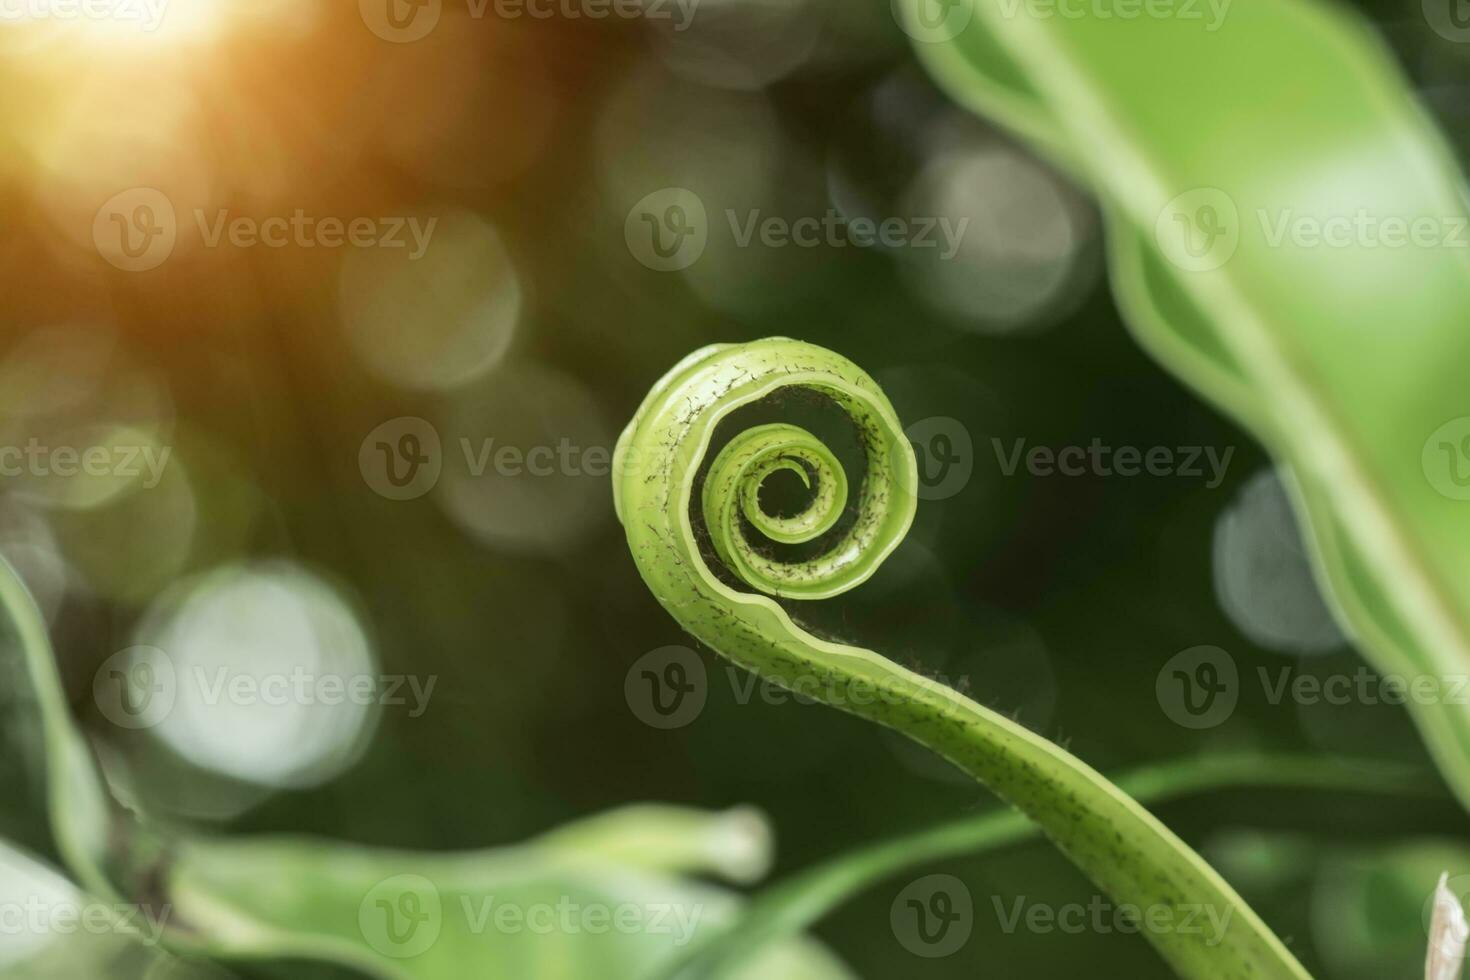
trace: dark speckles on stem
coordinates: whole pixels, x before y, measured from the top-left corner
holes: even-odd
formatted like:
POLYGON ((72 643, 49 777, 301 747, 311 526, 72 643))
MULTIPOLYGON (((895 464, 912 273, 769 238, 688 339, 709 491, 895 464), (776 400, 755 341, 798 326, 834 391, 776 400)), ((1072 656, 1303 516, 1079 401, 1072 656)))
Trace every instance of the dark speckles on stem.
POLYGON ((743 553, 771 557, 732 529, 706 526, 701 493, 710 459, 694 457, 693 446, 713 446, 717 419, 764 397, 773 380, 780 397, 822 396, 845 413, 866 466, 848 503, 852 513, 820 551, 789 563, 786 582, 797 586, 814 576, 835 575, 840 586, 844 563, 878 559, 907 531, 907 521, 887 520, 912 498, 896 492, 895 456, 908 446, 897 419, 872 380, 840 356, 791 340, 770 340, 712 350, 647 401, 629 437, 634 448, 658 459, 641 481, 624 479, 623 513, 636 562, 658 599, 695 638, 762 677, 903 733, 948 758, 1031 818, 1115 902, 1135 905, 1205 903, 1234 911, 1229 932, 1216 948, 1206 947, 1206 934, 1147 934, 1171 965, 1186 977, 1305 977, 1270 932, 1207 866, 1098 775, 1066 751, 972 701, 868 651, 823 641, 798 625, 767 595, 751 595, 733 602, 724 588, 750 591, 715 555, 711 534, 733 535, 743 553), (689 511, 678 511, 687 491, 689 511), (865 688, 880 696, 859 698, 865 688))

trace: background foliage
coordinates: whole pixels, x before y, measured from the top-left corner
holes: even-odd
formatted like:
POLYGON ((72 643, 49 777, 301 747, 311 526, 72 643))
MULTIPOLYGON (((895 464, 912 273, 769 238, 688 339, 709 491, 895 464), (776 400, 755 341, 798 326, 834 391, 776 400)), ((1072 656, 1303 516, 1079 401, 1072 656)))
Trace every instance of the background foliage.
MULTIPOLYGON (((780 10, 727 0, 683 37, 640 23, 453 21, 417 44, 386 45, 348 7, 290 20, 246 16, 221 35, 137 53, 82 54, 22 43, 6 63, 8 142, 5 341, 0 403, 11 443, 83 423, 139 423, 173 447, 181 482, 62 507, 34 487, 0 486, 0 552, 17 564, 48 610, 74 708, 103 744, 130 761, 144 795, 177 820, 242 835, 292 831, 394 848, 463 849, 520 841, 573 818, 639 799, 766 809, 779 833, 778 875, 866 842, 990 804, 970 783, 886 733, 830 710, 773 699, 707 655, 708 703, 695 721, 671 731, 646 725, 625 695, 629 666, 651 650, 687 641, 634 574, 603 473, 468 480, 451 471, 454 437, 607 447, 655 378, 699 345, 784 333, 838 350, 878 378, 904 421, 954 418, 972 441, 974 474, 952 495, 922 503, 911 537, 868 587, 811 612, 827 630, 954 681, 1106 771, 1208 749, 1270 748, 1429 767, 1404 710, 1388 705, 1270 704, 1256 671, 1355 675, 1363 660, 1323 617, 1260 448, 1146 357, 1124 330, 1104 279, 1097 216, 1080 191, 928 83, 885 5, 814 2, 780 10), (384 710, 354 763, 320 785, 260 787, 199 768, 143 735, 117 731, 95 706, 91 679, 106 658, 134 643, 196 574, 276 558, 327 580, 361 625, 382 671, 440 679, 424 714, 384 710), (441 215, 437 245, 456 251, 424 277, 325 249, 180 249, 162 268, 136 276, 106 266, 75 231, 115 191, 142 184, 164 187, 182 214, 195 205, 247 214, 441 215), (694 189, 719 227, 726 208, 784 215, 937 212, 974 221, 954 267, 899 250, 710 248, 689 271, 657 274, 629 255, 623 219, 642 195, 673 184, 694 189), (1233 451, 1218 487, 1201 477, 1006 475, 998 455, 1026 446, 1207 447, 1233 451), (358 453, 374 427, 404 415, 430 419, 450 446, 440 488, 414 501, 385 500, 365 480, 358 453), (1229 722, 1197 732, 1171 722, 1155 694, 1159 670, 1176 653, 1203 644, 1227 650, 1248 682, 1229 722), (437 380, 468 361, 448 321, 500 352, 458 385, 437 380)), ((1406 975, 1423 955, 1419 910, 1430 885, 1383 858, 1412 848, 1419 868, 1454 867, 1463 812, 1447 797, 1296 794, 1274 789, 1169 803, 1160 816, 1215 862, 1320 977, 1406 975)), ((925 868, 961 876, 977 900, 976 929, 962 953, 931 961, 912 956, 888 929, 889 906, 910 877, 872 889, 820 926, 818 934, 864 977, 1066 976, 1084 961, 1125 976, 1167 975, 1144 942, 1119 935, 1003 932, 990 899, 1087 904, 1092 890, 1045 844, 925 868)), ((1416 2, 1355 6, 1380 31, 1451 142, 1462 148, 1470 48, 1435 33, 1416 2)), ((3 685, 0 836, 49 854, 24 692, 3 685)), ((240 969, 241 976, 333 976, 332 971, 293 964, 240 969)))

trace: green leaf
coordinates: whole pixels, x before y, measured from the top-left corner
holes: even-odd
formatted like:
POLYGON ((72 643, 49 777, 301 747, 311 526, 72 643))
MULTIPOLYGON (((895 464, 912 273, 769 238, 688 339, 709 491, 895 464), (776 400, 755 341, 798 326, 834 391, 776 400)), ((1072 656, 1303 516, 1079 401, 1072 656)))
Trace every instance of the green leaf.
POLYGON ((18 650, 38 711, 49 814, 59 850, 73 872, 94 896, 115 896, 116 892, 103 866, 108 862, 114 824, 112 816, 113 805, 88 743, 72 719, 43 616, 16 571, 0 557, 0 635, 18 650))
MULTIPOLYGON (((1297 504, 1312 532, 1315 557, 1340 615, 1378 671, 1431 685, 1408 705, 1436 761, 1463 801, 1470 804, 1470 700, 1456 695, 1470 671, 1470 388, 1463 375, 1470 358, 1470 255, 1461 174, 1383 46, 1343 10, 1310 0, 1225 4, 1220 18, 1205 4, 1198 19, 1175 16, 1102 17, 1084 4, 1071 16, 1043 16, 1026 0, 974 0, 972 20, 951 37, 917 45, 934 76, 956 99, 1009 125, 1095 191, 1107 215, 1116 293, 1139 340, 1175 373, 1241 420, 1289 467, 1297 504)), ((913 29, 924 0, 904 0, 913 29)))
POLYGON ((4 929, 0 931, 0 972, 9 980, 76 980, 80 978, 105 977, 109 980, 218 980, 228 975, 209 965, 177 959, 158 945, 171 911, 167 906, 153 907, 128 906, 87 895, 61 875, 30 856, 0 842, 0 905, 5 911, 4 929))
MULTIPOLYGON (((521 846, 468 854, 391 853, 317 841, 195 841, 175 857, 167 887, 180 919, 200 934, 199 948, 224 959, 298 957, 344 964, 389 980, 456 980, 469 974, 571 980, 592 976, 614 980, 647 980, 665 969, 704 932, 730 923, 742 902, 728 891, 673 876, 701 872, 745 877, 768 861, 769 830, 747 810, 716 814, 647 805, 590 819, 521 846)), ((752 980, 844 980, 851 975, 820 946, 796 936, 764 949, 737 976, 752 980)))

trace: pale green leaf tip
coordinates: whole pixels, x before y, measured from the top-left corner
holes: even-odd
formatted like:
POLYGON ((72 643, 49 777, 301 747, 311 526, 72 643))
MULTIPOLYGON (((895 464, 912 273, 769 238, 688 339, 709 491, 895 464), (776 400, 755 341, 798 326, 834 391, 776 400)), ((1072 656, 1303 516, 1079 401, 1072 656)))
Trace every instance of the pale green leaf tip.
POLYGON ((1429 945, 1426 959, 1425 980, 1457 980, 1461 977, 1466 954, 1467 939, 1470 939, 1470 926, 1461 902, 1448 887, 1448 872, 1442 872, 1434 893, 1433 910, 1429 931, 1429 945))

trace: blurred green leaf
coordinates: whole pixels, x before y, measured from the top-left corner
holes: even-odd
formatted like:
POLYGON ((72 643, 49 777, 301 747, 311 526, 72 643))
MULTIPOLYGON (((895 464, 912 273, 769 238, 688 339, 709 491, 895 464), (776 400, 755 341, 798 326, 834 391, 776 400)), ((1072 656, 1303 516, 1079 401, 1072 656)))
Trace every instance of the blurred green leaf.
MULTIPOLYGON (((764 865, 769 831, 747 811, 711 815, 673 808, 642 806, 568 827, 523 846, 468 854, 390 853, 314 841, 196 842, 178 853, 167 883, 179 917, 201 936, 201 948, 225 958, 299 958, 335 962, 392 980, 455 980, 468 974, 547 979, 589 977, 636 980, 658 976, 703 932, 727 925, 739 913, 740 900, 722 889, 674 877, 670 872, 746 873, 747 867, 764 865)), ((851 975, 817 944, 795 937, 761 950, 737 976, 773 980, 840 980, 851 975)))
MULTIPOLYGON (((1220 16, 1104 18, 1083 4, 1070 16, 1044 16, 1023 0, 976 0, 973 20, 950 39, 918 43, 920 56, 955 98, 1012 126, 1096 191, 1109 218, 1116 291, 1140 341, 1175 373, 1239 418, 1288 464, 1336 605, 1375 667, 1430 686, 1408 704, 1437 762, 1464 802, 1470 803, 1470 699, 1461 696, 1470 663, 1470 391, 1463 374, 1470 357, 1470 254, 1461 176, 1382 45, 1344 11, 1309 0, 1233 3, 1220 16)), ((905 0, 914 27, 924 0, 905 0)))
POLYGON ((95 896, 113 896, 115 891, 103 866, 107 863, 113 828, 110 798, 85 737, 72 721, 44 619, 16 571, 0 557, 0 633, 17 646, 38 711, 49 814, 57 846, 73 872, 95 896))
POLYGON ((217 980, 228 975, 209 965, 177 959, 160 948, 159 941, 171 911, 168 907, 128 906, 88 896, 64 877, 22 852, 0 842, 0 901, 6 917, 0 932, 0 972, 9 980, 77 980, 81 978, 105 977, 109 980, 217 980))

